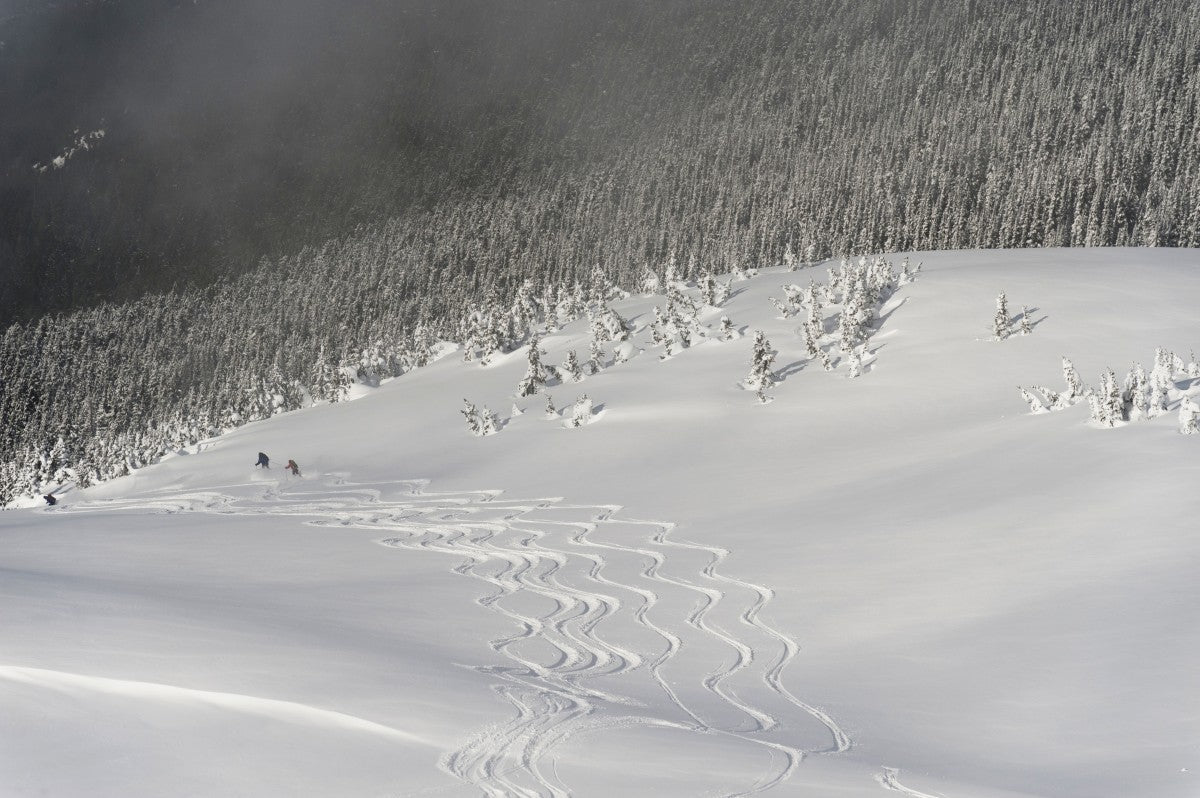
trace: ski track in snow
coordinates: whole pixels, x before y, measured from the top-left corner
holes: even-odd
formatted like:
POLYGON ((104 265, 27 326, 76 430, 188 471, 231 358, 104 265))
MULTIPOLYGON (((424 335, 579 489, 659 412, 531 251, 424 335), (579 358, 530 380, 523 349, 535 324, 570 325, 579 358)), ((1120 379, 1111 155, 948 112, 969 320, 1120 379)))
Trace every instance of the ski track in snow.
POLYGON ((886 789, 891 791, 898 792, 913 798, 939 798, 937 796, 911 789, 900 783, 898 779, 898 771, 896 768, 884 767, 882 773, 876 777, 880 784, 886 789))
MULTIPOLYGON (((493 689, 513 707, 511 718, 481 731, 441 758, 440 768, 494 798, 513 796, 564 798, 572 793, 558 775, 555 749, 576 734, 645 726, 720 737, 767 751, 771 765, 750 785, 724 795, 734 798, 765 792, 785 782, 808 754, 848 751, 852 741, 826 712, 797 698, 784 684, 783 672, 800 651, 797 642, 759 617, 773 591, 719 572, 729 550, 673 538, 674 524, 618 517, 619 505, 566 505, 561 498, 504 499, 500 490, 427 493, 428 480, 352 484, 344 474, 328 474, 322 484, 296 480, 280 484, 251 482, 186 493, 169 488, 138 498, 82 502, 62 509, 69 512, 148 511, 296 517, 309 525, 382 531, 381 546, 446 554, 458 560, 452 571, 487 583, 490 591, 476 602, 514 623, 515 632, 489 642, 499 662, 471 667, 496 680, 493 689), (824 747, 804 747, 822 727, 830 742, 824 747), (664 696, 673 716, 659 716, 664 696)), ((891 768, 876 778, 884 788, 927 798, 900 785, 891 768)))

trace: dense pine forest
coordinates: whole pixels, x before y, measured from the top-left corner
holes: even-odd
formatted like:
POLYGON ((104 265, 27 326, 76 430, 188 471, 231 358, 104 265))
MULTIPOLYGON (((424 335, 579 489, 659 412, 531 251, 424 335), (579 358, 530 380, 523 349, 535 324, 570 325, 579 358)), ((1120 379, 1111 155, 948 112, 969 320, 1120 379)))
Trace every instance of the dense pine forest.
MULTIPOLYGON (((335 13, 300 38, 313 49, 277 68, 299 79, 200 84, 208 106, 168 106, 172 122, 133 133, 99 99, 109 90, 97 74, 55 97, 26 70, 0 86, 5 97, 39 97, 43 112, 0 123, 6 183, 0 188, 2 319, 11 319, 0 346, 0 504, 73 480, 80 485, 129 471, 171 450, 248 421, 343 395, 348 380, 376 381, 421 366, 436 338, 464 342, 487 330, 502 348, 523 344, 533 317, 604 296, 612 283, 633 291, 670 264, 683 279, 781 262, 789 252, 808 260, 852 253, 977 247, 1200 246, 1200 5, 1180 0, 1092 0, 1051 4, 989 0, 681 2, 633 5, 541 0, 517 11, 465 4, 450 18, 432 6, 377 3, 335 13), (287 101, 255 115, 267 91, 285 85, 287 101), (354 52, 343 73, 323 48, 354 52)), ((117 32, 89 35, 117 54, 121 20, 151 18, 159 51, 188 45, 177 25, 219 25, 221 3, 149 9, 116 1, 66 4, 82 20, 107 20, 117 32)), ((13 30, 41 19, 28 12, 0 22, 0 61, 7 65, 34 45, 13 41, 13 30)), ((244 28, 246 53, 275 22, 258 3, 259 26, 244 28)), ((178 76, 165 68, 145 90, 167 93, 178 76)))

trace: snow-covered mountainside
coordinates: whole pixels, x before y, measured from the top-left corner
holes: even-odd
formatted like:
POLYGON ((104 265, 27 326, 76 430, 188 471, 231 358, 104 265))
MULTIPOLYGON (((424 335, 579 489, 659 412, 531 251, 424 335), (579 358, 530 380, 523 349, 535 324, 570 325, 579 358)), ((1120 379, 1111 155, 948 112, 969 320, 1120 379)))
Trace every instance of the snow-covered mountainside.
MULTIPOLYGON (((634 296, 611 303, 634 331, 629 341, 603 344, 598 372, 519 396, 529 347, 469 364, 453 353, 355 399, 257 422, 110 484, 61 494, 58 505, 0 513, 0 795, 507 796, 943 796, 947 798, 1183 798, 1199 793, 1197 521, 1200 436, 1183 434, 1200 380, 1190 349, 1199 345, 1200 255, 1196 250, 1087 250, 914 253, 915 279, 825 290, 829 265, 733 279, 721 307, 703 307, 697 286, 685 290, 699 312, 666 360, 651 327, 663 296, 634 296), (1147 376, 1106 411, 1106 395, 1072 396, 1062 374, 1065 356, 1093 389, 1141 364, 1147 376), (772 385, 748 382, 757 330, 775 351, 772 385), (461 412, 464 399, 496 414, 497 434, 472 436, 461 412), (841 322, 850 291, 866 324, 857 331, 841 322), (993 326, 999 293, 1009 301, 1003 341, 993 326), (1018 386, 1040 404, 1059 408, 1033 414, 1018 386), (269 471, 252 467, 259 450, 273 457, 269 471), (858 334, 863 343, 843 353, 838 341, 858 334), (583 393, 592 404, 571 423, 583 393), (292 457, 304 476, 283 472, 292 457)), ((572 349, 587 366, 590 323, 582 317, 541 338, 542 363, 562 367, 572 349)))

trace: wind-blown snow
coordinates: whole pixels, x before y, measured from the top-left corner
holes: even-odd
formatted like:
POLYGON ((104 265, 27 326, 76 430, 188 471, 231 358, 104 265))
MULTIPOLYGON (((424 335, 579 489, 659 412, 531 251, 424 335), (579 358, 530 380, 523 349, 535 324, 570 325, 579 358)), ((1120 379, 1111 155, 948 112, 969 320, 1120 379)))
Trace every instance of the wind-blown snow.
MULTIPOLYGON (((696 796, 766 795, 1092 798, 1195 796, 1200 742, 1196 565, 1200 436, 1179 435, 1175 413, 1110 429, 1095 428, 1084 405, 1032 415, 1016 386, 1061 387, 1061 357, 1070 357, 1090 385, 1110 366, 1120 376, 1163 346, 1187 358, 1199 344, 1200 254, 1190 249, 923 253, 920 277, 887 300, 856 379, 807 360, 798 317, 783 319, 768 298, 826 276, 825 266, 735 282, 728 303, 701 316, 711 338, 662 361, 648 343, 654 297, 633 297, 614 306, 637 330, 632 360, 549 390, 561 414, 546 418, 544 393, 516 399, 526 353, 502 355, 485 368, 450 356, 347 403, 313 408, 251 425, 106 486, 62 493, 59 506, 0 513, 0 795, 463 795, 696 796), (778 351, 768 405, 743 388, 755 329, 778 351), (471 436, 460 413, 463 397, 482 407, 521 407, 494 436, 471 436), (998 293, 1034 317, 1032 334, 992 338, 998 293), (258 451, 300 462, 305 478, 251 468, 258 451), (572 403, 586 392, 594 407, 589 425, 564 428, 572 403), (743 336, 720 341, 723 314, 743 336)), ((586 320, 542 338, 547 364, 588 349, 586 320)), ((1197 386, 1177 379, 1172 408, 1197 386)))

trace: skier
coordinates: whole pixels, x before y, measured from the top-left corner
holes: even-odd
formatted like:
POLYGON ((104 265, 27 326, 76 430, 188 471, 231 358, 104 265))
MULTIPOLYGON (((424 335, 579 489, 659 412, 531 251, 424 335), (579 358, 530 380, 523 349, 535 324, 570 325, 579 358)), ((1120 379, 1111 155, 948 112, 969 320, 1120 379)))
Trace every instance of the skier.
POLYGON ((49 506, 53 506, 56 505, 57 501, 56 497, 53 496, 53 494, 47 494, 42 496, 49 506))
POLYGON ((293 459, 289 459, 286 466, 285 465, 285 470, 290 471, 294 475, 298 477, 302 475, 301 474, 299 467, 293 459))
POLYGON ((269 458, 264 452, 258 452, 258 459, 255 465, 257 467, 261 467, 269 469, 269 458))

